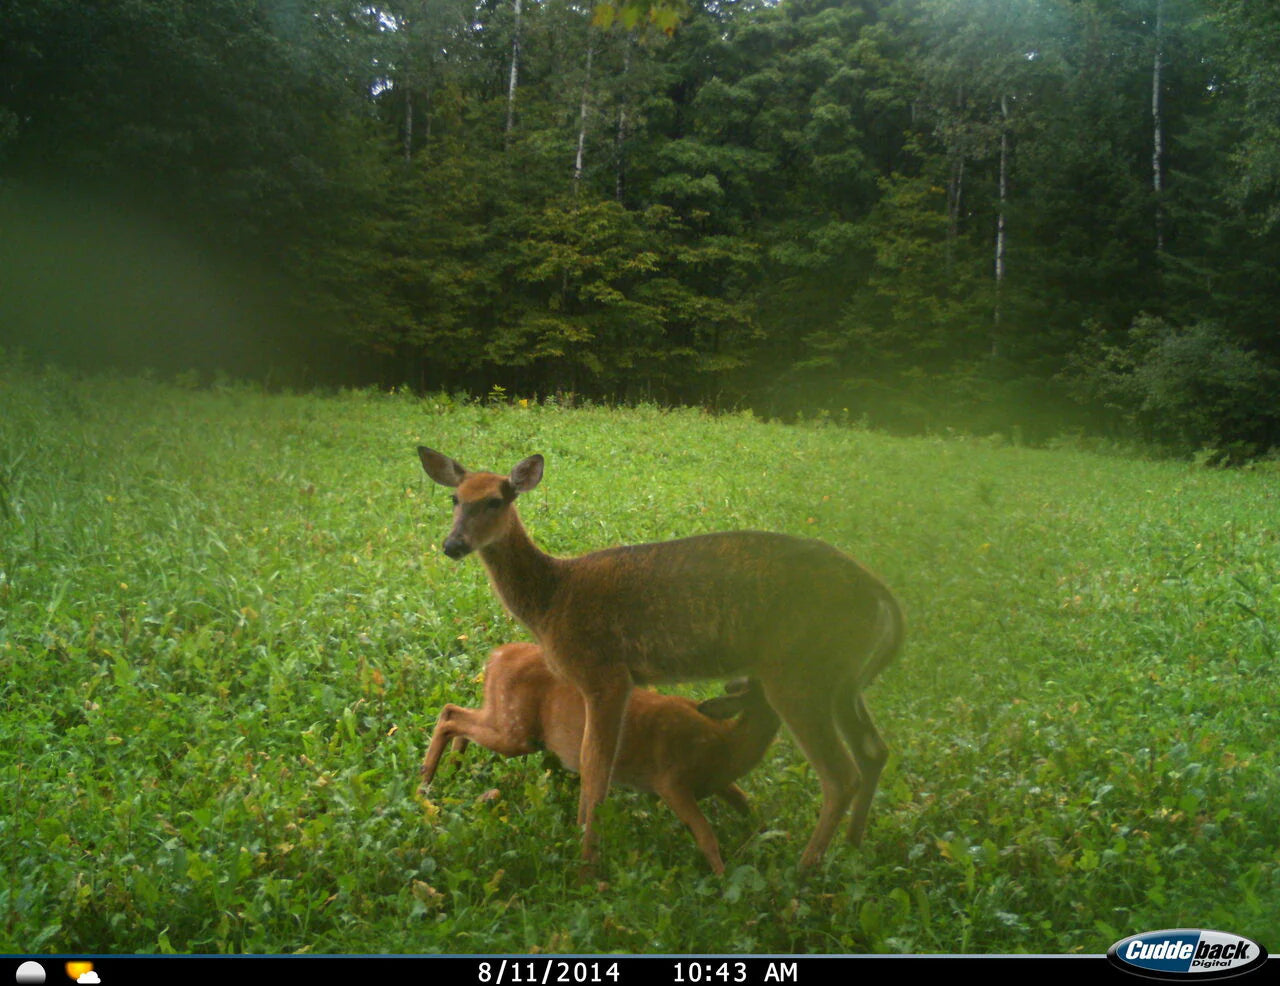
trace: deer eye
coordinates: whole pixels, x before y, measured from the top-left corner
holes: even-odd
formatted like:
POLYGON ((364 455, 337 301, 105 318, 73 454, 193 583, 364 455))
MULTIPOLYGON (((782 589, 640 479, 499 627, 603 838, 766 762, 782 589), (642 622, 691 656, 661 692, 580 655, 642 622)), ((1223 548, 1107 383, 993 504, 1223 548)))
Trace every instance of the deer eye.
POLYGON ((500 498, 488 498, 485 503, 486 508, 491 510, 500 508, 504 505, 504 501, 500 498))

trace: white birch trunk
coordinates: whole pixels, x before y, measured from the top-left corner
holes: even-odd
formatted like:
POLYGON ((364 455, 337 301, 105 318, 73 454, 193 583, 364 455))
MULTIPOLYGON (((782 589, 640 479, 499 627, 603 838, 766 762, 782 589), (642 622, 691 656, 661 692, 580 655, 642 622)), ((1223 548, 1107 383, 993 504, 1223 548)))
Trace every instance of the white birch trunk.
POLYGON ((624 54, 622 94, 619 104, 615 137, 615 197, 618 202, 623 201, 625 188, 625 165, 627 114, 627 83, 631 62, 631 45, 629 37, 625 42, 624 54))
POLYGON ((958 145, 953 145, 951 153, 952 160, 947 190, 948 223, 946 240, 945 261, 949 275, 954 259, 954 248, 958 235, 962 204, 965 161, 963 153, 958 145))
POLYGON ((509 78, 507 112, 504 135, 508 139, 512 131, 514 122, 514 111, 516 95, 518 84, 518 74, 520 45, 521 0, 513 0, 514 6, 514 21, 510 73, 509 78))
POLYGON ((412 157, 413 122, 413 106, 412 89, 406 86, 405 97, 405 118, 403 136, 403 156, 406 164, 411 163, 412 157))
POLYGON ((580 105, 579 129, 573 176, 573 188, 576 196, 583 172, 585 148, 593 51, 593 45, 589 43, 586 56, 586 72, 584 80, 580 105))
POLYGON ((1156 0, 1155 51, 1153 62, 1151 108, 1153 123, 1152 184, 1155 199, 1155 230, 1157 255, 1162 254, 1164 250, 1163 209, 1162 197, 1163 189, 1163 136, 1161 90, 1161 82, 1163 51, 1163 0, 1156 0))
POLYGON ((1008 192, 1009 122, 1008 94, 1002 94, 1000 103, 1002 116, 1000 138, 1000 151, 998 189, 999 202, 998 206, 994 266, 995 285, 994 332, 992 343, 992 356, 999 356, 999 334, 1002 312, 1002 288, 1005 275, 1006 257, 1006 208, 1008 192))

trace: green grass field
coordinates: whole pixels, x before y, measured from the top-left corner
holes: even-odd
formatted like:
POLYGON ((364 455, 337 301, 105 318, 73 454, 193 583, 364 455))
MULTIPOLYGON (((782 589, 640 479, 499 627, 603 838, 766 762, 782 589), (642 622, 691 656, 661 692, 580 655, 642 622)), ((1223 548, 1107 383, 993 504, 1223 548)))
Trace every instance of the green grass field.
POLYGON ((272 396, 244 386, 208 389, 8 368, 0 380, 0 951, 71 952, 1101 952, 1125 934, 1168 927, 1223 928, 1280 949, 1280 794, 1277 653, 1280 642, 1280 474, 1272 465, 1234 471, 958 439, 900 439, 848 428, 785 426, 687 411, 478 404, 365 391, 332 396, 272 396), (476 468, 505 469, 535 450, 548 457, 544 483, 521 502, 526 526, 544 548, 558 554, 721 529, 760 528, 825 538, 880 572, 905 602, 911 626, 906 652, 867 693, 892 754, 862 849, 837 844, 816 873, 795 869, 820 804, 816 777, 785 733, 743 785, 755 806, 750 820, 708 803, 729 872, 714 878, 684 827, 657 799, 619 790, 605 803, 598 879, 578 881, 577 780, 534 757, 505 761, 477 747, 445 764, 427 799, 418 792, 418 766, 440 705, 478 701, 478 675, 491 646, 527 636, 501 610, 476 559, 452 563, 438 549, 450 523, 447 493, 424 478, 413 448, 427 443, 476 468))

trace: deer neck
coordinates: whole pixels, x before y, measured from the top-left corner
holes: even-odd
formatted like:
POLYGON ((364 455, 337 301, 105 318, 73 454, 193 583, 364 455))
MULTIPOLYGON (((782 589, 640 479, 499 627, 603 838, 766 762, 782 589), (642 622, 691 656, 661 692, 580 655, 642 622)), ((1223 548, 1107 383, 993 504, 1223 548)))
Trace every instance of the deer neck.
POLYGON ((496 593, 513 616, 538 636, 559 581, 560 561, 542 551, 534 544, 516 514, 508 536, 481 549, 479 553, 496 593))

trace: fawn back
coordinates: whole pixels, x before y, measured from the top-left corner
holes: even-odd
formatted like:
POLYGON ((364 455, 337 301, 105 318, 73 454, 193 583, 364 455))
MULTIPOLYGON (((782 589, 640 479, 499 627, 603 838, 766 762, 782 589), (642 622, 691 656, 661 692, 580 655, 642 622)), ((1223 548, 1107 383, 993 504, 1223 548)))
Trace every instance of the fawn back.
MULTIPOLYGON (((779 721, 756 682, 737 683, 731 693, 701 702, 639 688, 631 693, 612 782, 660 795, 692 830, 714 872, 724 871, 717 840, 696 801, 716 794, 741 811, 747 810, 746 797, 734 782, 758 763, 778 730, 779 721)), ((552 671, 535 643, 512 643, 493 650, 486 666, 481 709, 475 710, 448 704, 442 710, 422 768, 424 786, 431 784, 448 743, 458 750, 471 740, 504 756, 521 756, 542 748, 554 754, 569 771, 579 771, 586 704, 575 686, 552 671)))

